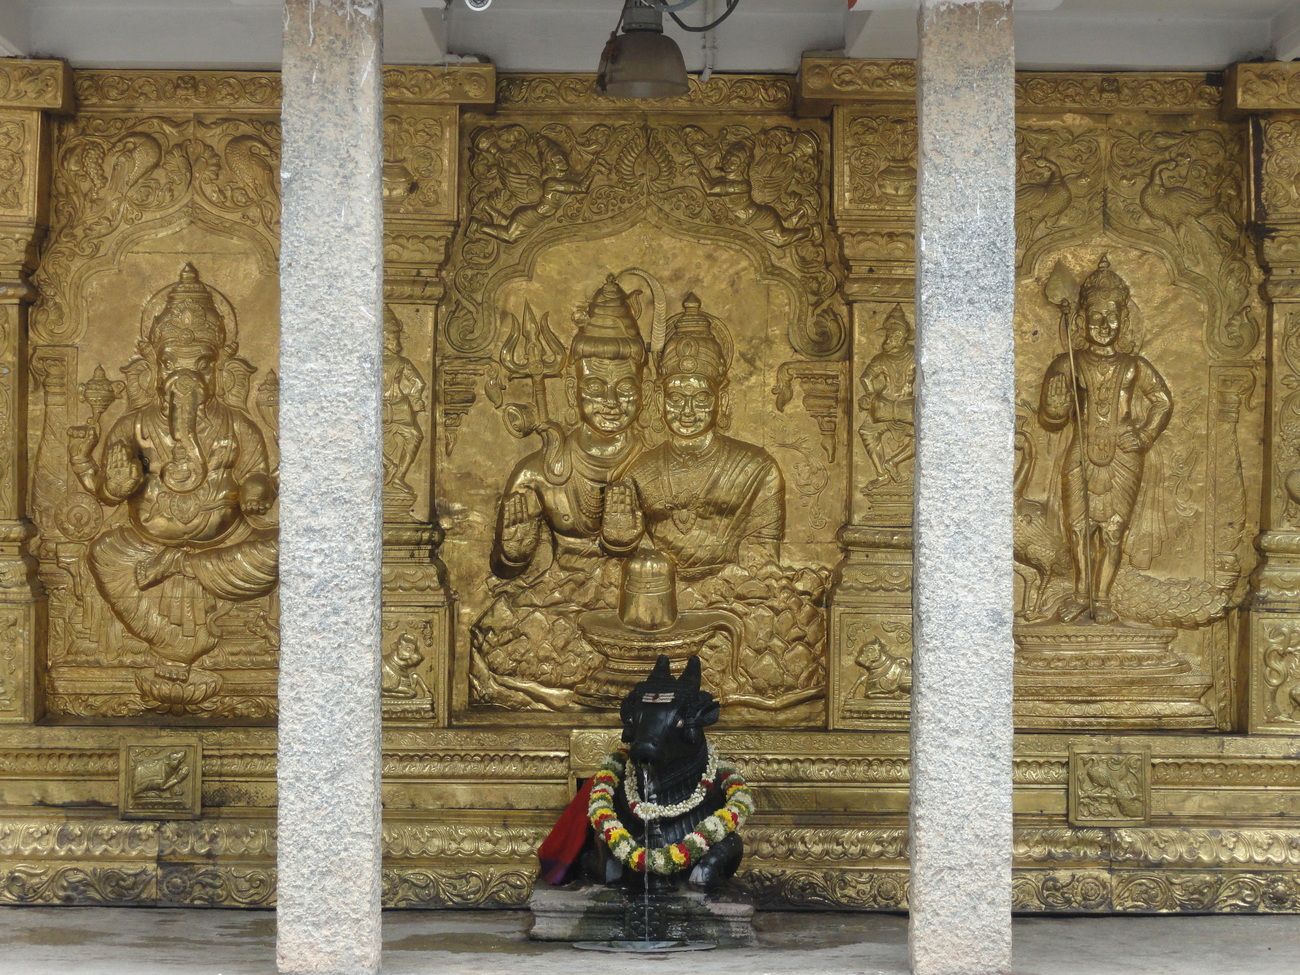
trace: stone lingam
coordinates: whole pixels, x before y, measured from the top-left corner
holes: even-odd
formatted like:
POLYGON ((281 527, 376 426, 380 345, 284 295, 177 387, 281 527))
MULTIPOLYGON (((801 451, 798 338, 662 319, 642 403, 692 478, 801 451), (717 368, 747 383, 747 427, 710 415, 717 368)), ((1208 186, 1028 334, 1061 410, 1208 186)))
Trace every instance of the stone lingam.
MULTIPOLYGON (((709 745, 703 729, 719 720, 720 706, 711 693, 701 688, 700 658, 692 655, 674 678, 668 654, 660 654, 651 671, 629 689, 621 701, 622 741, 575 796, 538 851, 541 872, 529 905, 534 918, 530 936, 540 940, 572 940, 582 947, 635 951, 658 951, 754 944, 752 902, 723 890, 741 862, 743 847, 739 831, 754 809, 754 800, 742 774, 709 745)), ((674 625, 662 612, 666 606, 662 567, 651 560, 649 579, 655 580, 656 592, 636 588, 646 577, 633 575, 631 593, 625 584, 620 614, 674 625)))
POLYGON ((739 646, 743 632, 741 620, 731 611, 717 609, 677 611, 676 572, 672 561, 654 549, 644 549, 623 561, 618 609, 588 611, 579 616, 579 627, 587 643, 602 657, 602 663, 577 689, 576 698, 587 707, 607 709, 619 706, 661 654, 672 664, 680 664, 700 653, 713 635, 720 632, 727 635, 734 650, 739 646))

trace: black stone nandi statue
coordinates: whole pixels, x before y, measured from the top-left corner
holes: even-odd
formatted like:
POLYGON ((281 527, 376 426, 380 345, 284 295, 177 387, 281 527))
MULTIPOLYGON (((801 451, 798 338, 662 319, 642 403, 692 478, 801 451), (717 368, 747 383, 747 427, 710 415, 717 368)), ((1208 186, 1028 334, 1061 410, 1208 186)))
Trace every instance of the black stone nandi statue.
POLYGON ((736 945, 753 944, 752 904, 732 894, 717 896, 716 890, 736 872, 744 849, 738 832, 755 807, 744 777, 710 747, 703 729, 719 720, 719 703, 701 687, 700 659, 691 656, 678 678, 672 675, 668 656, 660 655, 651 673, 627 694, 621 704, 622 743, 578 793, 538 851, 542 872, 529 904, 535 918, 529 935, 538 939, 623 942, 643 938, 736 945), (562 885, 578 872, 588 883, 556 889, 545 885, 562 885))
MULTIPOLYGON (((686 884, 699 889, 714 889, 736 873, 744 848, 737 830, 753 811, 752 795, 739 772, 715 754, 703 730, 718 720, 720 707, 711 694, 701 688, 700 659, 691 656, 679 677, 672 677, 668 656, 660 655, 651 673, 628 693, 621 704, 623 746, 610 755, 583 790, 565 815, 576 819, 576 808, 584 808, 591 830, 581 858, 585 874, 596 882, 660 891, 686 884)), ((561 883, 547 854, 564 822, 564 816, 540 851, 544 879, 561 883)))

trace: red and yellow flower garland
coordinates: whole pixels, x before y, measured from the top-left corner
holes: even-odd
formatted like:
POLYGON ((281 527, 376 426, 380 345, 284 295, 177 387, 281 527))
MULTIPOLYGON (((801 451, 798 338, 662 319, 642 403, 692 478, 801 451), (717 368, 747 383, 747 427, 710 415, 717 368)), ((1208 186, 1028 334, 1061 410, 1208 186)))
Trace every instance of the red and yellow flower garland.
POLYGON ((754 811, 755 804, 747 783, 735 767, 725 762, 719 762, 720 786, 727 801, 724 806, 703 820, 680 842, 652 849, 637 844, 614 810, 614 798, 626 768, 629 753, 624 745, 607 757, 594 777, 588 808, 588 818, 593 828, 614 855, 627 867, 635 871, 669 875, 686 870, 700 860, 713 844, 740 828, 754 811))

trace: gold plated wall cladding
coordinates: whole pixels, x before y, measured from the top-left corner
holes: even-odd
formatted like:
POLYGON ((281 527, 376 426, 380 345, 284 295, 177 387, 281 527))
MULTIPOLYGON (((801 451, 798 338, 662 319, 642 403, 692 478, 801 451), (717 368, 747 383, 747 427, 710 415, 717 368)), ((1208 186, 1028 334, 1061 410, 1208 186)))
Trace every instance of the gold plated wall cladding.
MULTIPOLYGON (((677 570, 678 619, 701 621, 671 652, 699 644, 731 722, 720 744, 765 791, 742 882, 763 905, 904 909, 907 896, 907 721, 910 695, 916 162, 915 65, 809 56, 799 77, 718 75, 657 106, 601 99, 587 75, 496 75, 490 66, 385 69, 384 903, 412 907, 522 905, 533 880, 536 843, 617 732, 602 682, 639 653, 667 615, 618 612, 620 571, 632 552, 668 554, 677 570)), ((1300 70, 1252 63, 1227 74, 1019 75, 1017 557, 1018 722, 1016 751, 1015 907, 1026 912, 1300 911, 1300 597, 1300 428, 1295 424, 1300 324, 1300 70)), ((58 62, 0 62, 0 795, 0 901, 268 906, 274 903, 275 731, 275 610, 277 75, 267 73, 71 71, 58 62)))
MULTIPOLYGON (((465 116, 464 217, 447 265, 448 294, 440 311, 440 506, 447 535, 441 551, 452 583, 463 599, 454 655, 454 713, 469 722, 572 724, 610 720, 588 706, 602 695, 585 685, 604 668, 598 644, 582 634, 582 614, 616 606, 621 559, 642 545, 666 552, 677 564, 681 610, 723 612, 740 622, 740 639, 720 630, 702 646, 705 672, 735 721, 810 728, 821 724, 826 681, 825 601, 834 554, 834 493, 843 482, 841 371, 849 341, 827 195, 831 148, 827 125, 700 103, 681 122, 585 101, 565 85, 534 91, 530 110, 514 102, 493 117, 465 116), (804 409, 787 409, 799 384, 804 409)), ((763 88, 728 81, 746 99, 763 88)))
MULTIPOLYGON (((1249 230, 1251 148, 1244 127, 1219 119, 1221 89, 1206 80, 1167 74, 1126 77, 1085 74, 1018 77, 1017 360, 1020 416, 1016 435, 1017 721, 1021 728, 1233 728, 1242 721, 1238 670, 1261 512, 1258 484, 1263 464, 1266 308, 1258 293, 1264 275, 1249 230)), ((896 727, 906 712, 909 591, 906 533, 911 511, 910 418, 914 368, 906 300, 910 298, 915 139, 908 78, 880 66, 806 60, 804 105, 836 104, 838 222, 850 266, 846 289, 854 300, 857 411, 851 524, 840 534, 846 555, 832 603, 832 722, 843 727, 896 727)))

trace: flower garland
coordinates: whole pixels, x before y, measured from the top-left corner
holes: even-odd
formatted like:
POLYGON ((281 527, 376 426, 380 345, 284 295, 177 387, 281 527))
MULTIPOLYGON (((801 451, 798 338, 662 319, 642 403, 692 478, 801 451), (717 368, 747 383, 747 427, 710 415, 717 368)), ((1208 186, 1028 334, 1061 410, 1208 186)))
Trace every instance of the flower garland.
POLYGON ((624 793, 630 809, 639 819, 646 823, 681 815, 695 808, 703 801, 708 788, 712 786, 718 770, 718 760, 712 745, 707 745, 707 754, 706 765, 698 785, 691 795, 674 804, 666 805, 644 802, 638 792, 636 767, 629 759, 626 763, 623 779, 624 793))
MULTIPOLYGON (((607 757, 593 778, 587 816, 593 828, 614 855, 627 867, 635 871, 669 875, 686 870, 704 856, 713 844, 739 829, 754 811, 755 804, 747 783, 737 769, 729 763, 718 761, 710 749, 709 760, 723 777, 719 785, 726 799, 725 806, 704 819, 681 842, 651 849, 638 845, 614 811, 614 797, 629 763, 627 749, 624 745, 607 757)), ((643 808, 646 813, 675 807, 643 808)))

